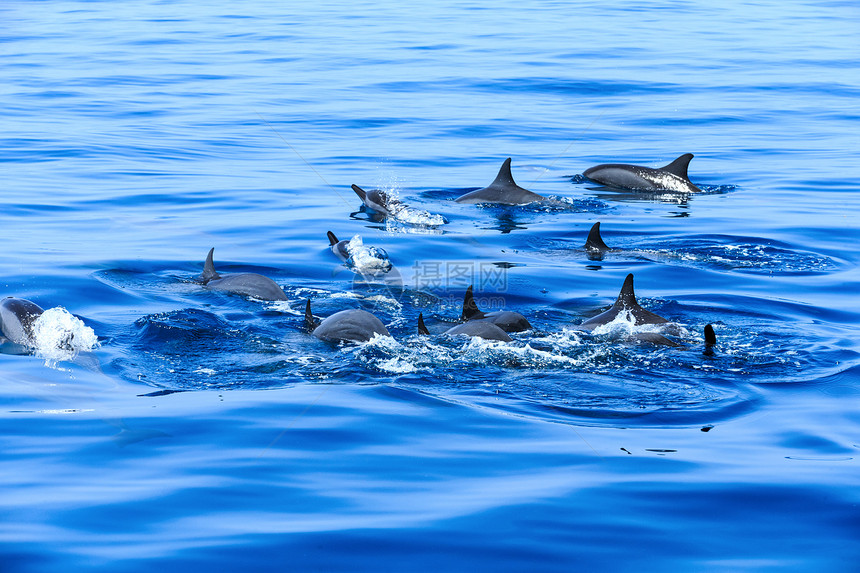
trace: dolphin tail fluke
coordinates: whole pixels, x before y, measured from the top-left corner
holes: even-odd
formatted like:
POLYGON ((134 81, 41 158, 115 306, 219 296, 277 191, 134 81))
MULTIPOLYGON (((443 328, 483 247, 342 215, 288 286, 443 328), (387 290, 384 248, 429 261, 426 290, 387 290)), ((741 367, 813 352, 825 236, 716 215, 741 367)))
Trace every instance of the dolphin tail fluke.
POLYGON ((479 310, 473 296, 473 288, 471 284, 465 293, 464 298, 463 307, 460 319, 464 321, 483 318, 485 316, 483 312, 479 310))
POLYGON ((351 187, 353 191, 357 194, 360 199, 364 202, 366 198, 366 193, 363 189, 358 186, 352 183, 351 187))
POLYGON ((220 278, 220 275, 215 271, 213 259, 214 247, 208 252, 204 265, 204 269, 202 274, 197 278, 205 284, 212 280, 220 278))
POLYGON ((423 313, 419 313, 418 322, 418 331, 419 335, 429 335, 430 333, 425 324, 423 318, 423 313))
POLYGON ((633 274, 631 273, 626 277, 615 305, 619 305, 628 308, 634 308, 638 306, 635 296, 633 278, 633 274))
POLYGON ((662 168, 662 170, 667 171, 685 179, 689 180, 688 173, 688 167, 690 162, 694 156, 692 153, 685 153, 669 164, 662 168))
POLYGON ((611 250, 603 241, 600 232, 600 222, 596 222, 592 227, 588 235, 585 245, 584 246, 586 250, 599 251, 611 250))
POLYGON ((331 247, 339 242, 336 236, 331 231, 327 231, 327 236, 330 242, 331 247))
POLYGON ((503 163, 492 185, 516 185, 512 176, 511 169, 511 158, 507 158, 503 163))
POLYGON ((713 349, 716 344, 716 337, 715 332, 711 324, 707 324, 704 329, 704 354, 709 355, 713 354, 713 349))

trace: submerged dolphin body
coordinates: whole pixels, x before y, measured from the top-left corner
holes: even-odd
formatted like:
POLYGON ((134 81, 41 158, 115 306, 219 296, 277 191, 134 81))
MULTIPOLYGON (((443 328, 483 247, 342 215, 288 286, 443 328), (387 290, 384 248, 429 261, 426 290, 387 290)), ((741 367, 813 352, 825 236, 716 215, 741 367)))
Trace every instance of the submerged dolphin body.
POLYGON ((39 316, 43 313, 43 309, 29 300, 11 297, 5 297, 0 302, 0 335, 15 344, 27 346, 32 344, 34 323, 39 316))
POLYGON ((287 300, 287 296, 279 285, 269 278, 256 273, 241 273, 222 277, 215 270, 213 260, 214 246, 209 252, 205 261, 203 273, 196 278, 207 288, 253 297, 258 299, 272 301, 287 300))
POLYGON ((330 249, 338 258, 345 262, 349 257, 348 249, 349 241, 345 240, 339 241, 337 237, 331 231, 327 231, 327 236, 330 242, 330 249))
POLYGON ((494 181, 488 187, 469 192, 454 200, 459 203, 475 204, 482 203, 493 203, 509 205, 521 205, 539 201, 545 201, 545 197, 518 186, 514 181, 511 171, 511 158, 507 158, 503 163, 494 181))
POLYGON ((622 312, 628 312, 634 318, 636 325, 651 324, 665 324, 671 322, 666 319, 641 307, 636 300, 633 285, 633 274, 628 274, 624 282, 618 297, 612 307, 604 312, 583 322, 579 327, 585 330, 592 330, 597 327, 611 322, 622 312))
POLYGON ((366 207, 383 216, 391 216, 398 210, 404 206, 398 199, 390 197, 385 191, 377 189, 366 191, 354 183, 351 187, 362 201, 366 207))
POLYGON ((668 191, 682 193, 694 193, 702 191, 690 182, 687 172, 689 164, 694 155, 688 152, 662 168, 652 168, 641 166, 625 164, 604 164, 589 168, 583 172, 584 176, 593 181, 602 185, 624 189, 647 191, 668 191))
MULTIPOLYGON (((503 330, 499 326, 487 321, 476 320, 467 322, 454 326, 441 334, 453 336, 462 335, 490 340, 494 340, 506 342, 511 342, 512 338, 503 330)), ((423 314, 420 313, 418 320, 418 332, 422 335, 429 335, 430 333, 423 320, 423 314)))
POLYGON ((322 320, 321 322, 314 318, 311 309, 310 299, 306 302, 305 317, 305 327, 312 335, 325 341, 334 342, 365 342, 371 340, 375 335, 390 336, 389 331, 379 319, 369 312, 359 309, 350 309, 337 312, 322 320))
POLYGON ((511 311, 498 311, 487 313, 482 312, 477 306, 473 296, 473 287, 470 285, 467 290, 464 299, 460 320, 470 322, 487 322, 493 324, 506 332, 518 332, 531 329, 532 327, 528 320, 522 314, 511 311))

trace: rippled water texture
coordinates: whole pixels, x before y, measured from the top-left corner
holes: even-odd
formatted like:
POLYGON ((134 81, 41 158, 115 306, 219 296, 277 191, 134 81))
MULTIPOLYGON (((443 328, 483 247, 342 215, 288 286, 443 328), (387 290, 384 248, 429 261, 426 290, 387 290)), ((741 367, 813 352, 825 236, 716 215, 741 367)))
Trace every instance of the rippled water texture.
POLYGON ((3 571, 369 570, 570 571, 854 571, 857 563, 860 420, 858 157, 860 9, 852 2, 615 3, 312 3, 12 2, 0 5, 2 144, 0 295, 28 299, 47 310, 31 347, 0 345, 0 557, 3 571), (602 187, 581 174, 601 162, 661 167, 690 151, 689 178, 703 193, 636 192, 602 187), (318 319, 352 307, 378 315, 392 335, 357 344, 331 344, 310 336, 304 324, 307 300, 318 319), (520 311, 533 326, 504 342, 450 336, 469 285, 482 311, 520 311), (257 272, 283 287, 287 301, 263 301, 205 287, 197 278, 212 247, 220 276, 257 272), (461 204, 455 198, 490 184, 510 156, 514 181, 548 200, 523 206, 461 204), (610 307, 631 272, 639 303, 671 324, 632 324, 626 316, 588 332, 577 326, 610 307), (362 204, 351 185, 384 191, 392 201, 388 217, 362 204), (582 247, 597 220, 609 250, 598 254, 582 247), (713 353, 703 353, 707 323, 718 336, 713 353), (345 244, 342 258, 330 249, 329 231, 345 244), (418 335, 419 312, 431 335, 418 335))

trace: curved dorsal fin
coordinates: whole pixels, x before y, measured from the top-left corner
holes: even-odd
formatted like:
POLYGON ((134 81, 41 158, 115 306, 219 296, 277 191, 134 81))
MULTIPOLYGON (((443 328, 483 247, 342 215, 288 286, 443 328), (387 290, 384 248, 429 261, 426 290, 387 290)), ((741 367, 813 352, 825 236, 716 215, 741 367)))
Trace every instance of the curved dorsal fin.
POLYGON ((511 158, 507 158, 503 163, 495 179, 491 185, 516 186, 511 171, 511 158))
POLYGON ((202 274, 197 278, 205 284, 212 280, 219 279, 220 275, 215 271, 213 259, 214 247, 208 252, 204 265, 204 269, 202 274))
POLYGON ((425 324, 423 318, 423 313, 419 313, 418 322, 418 331, 419 335, 429 335, 430 333, 425 324))
POLYGON ((713 348, 716 344, 716 337, 715 332, 711 324, 707 324, 704 328, 704 354, 709 355, 713 354, 713 348))
POLYGON ((330 242, 331 247, 339 242, 336 236, 331 231, 327 231, 327 236, 330 242))
POLYGON ((600 234, 600 222, 596 222, 592 227, 589 233, 584 248, 590 250, 611 250, 604 242, 600 234))
POLYGON ((366 193, 363 189, 358 186, 352 183, 351 187, 353 191, 357 194, 362 201, 365 201, 366 197, 366 193))
POLYGON ((633 274, 631 273, 626 277, 619 295, 614 306, 622 306, 628 308, 636 308, 638 304, 635 298, 633 280, 633 274))
POLYGON ((311 308, 311 304, 310 299, 307 299, 304 318, 304 329, 311 333, 317 325, 317 321, 314 319, 311 308))
POLYGON ((689 179, 688 174, 688 167, 690 162, 694 156, 692 153, 687 153, 682 155, 669 164, 662 168, 663 171, 667 171, 685 179, 689 179))
POLYGON ((470 284, 464 296, 463 308, 460 319, 463 320, 470 320, 483 318, 486 315, 478 308, 473 296, 473 288, 470 284))

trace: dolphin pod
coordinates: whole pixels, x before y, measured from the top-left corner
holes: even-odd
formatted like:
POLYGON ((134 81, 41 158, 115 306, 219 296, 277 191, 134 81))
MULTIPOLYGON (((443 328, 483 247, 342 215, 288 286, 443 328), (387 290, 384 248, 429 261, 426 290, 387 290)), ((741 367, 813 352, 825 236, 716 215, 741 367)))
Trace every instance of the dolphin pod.
MULTIPOLYGON (((603 164, 585 170, 584 175, 591 180, 609 186, 638 190, 663 190, 691 193, 702 191, 690 182, 687 172, 693 154, 686 153, 660 169, 624 164, 603 164)), ((377 336, 390 336, 388 329, 375 315, 360 309, 350 309, 337 312, 321 320, 314 318, 309 299, 305 311, 305 326, 314 337, 330 342, 365 342, 377 336)), ((483 312, 476 304, 471 284, 465 294, 459 324, 444 331, 444 335, 463 335, 508 342, 513 341, 508 334, 532 329, 532 325, 522 314, 512 311, 483 312)), ((270 301, 289 300, 284 290, 268 277, 255 273, 240 273, 222 276, 215 269, 213 260, 214 248, 210 248, 206 258, 203 272, 195 279, 207 288, 270 301)), ((518 205, 547 200, 547 198, 517 185, 511 173, 511 158, 506 158, 493 182, 486 187, 466 193, 454 200, 459 203, 494 203, 506 205, 518 205)), ((666 325, 671 321, 643 308, 637 301, 633 286, 633 274, 628 274, 616 300, 610 308, 578 325, 581 330, 592 331, 617 319, 621 314, 638 325, 666 325)), ((38 305, 25 299, 7 297, 0 301, 0 334, 2 338, 17 344, 26 345, 32 341, 34 321, 44 312, 38 305)), ((392 215, 404 206, 399 200, 378 189, 366 191, 357 185, 351 185, 352 189, 368 209, 383 216, 392 215)), ((583 248, 591 258, 613 250, 602 240, 599 221, 591 227, 583 248)), ((682 346, 655 331, 633 335, 640 341, 667 346, 682 346)), ((342 261, 348 260, 347 241, 340 240, 328 230, 329 249, 342 261)), ((712 356, 717 343, 713 325, 707 324, 704 330, 704 353, 712 356)), ((424 323, 423 314, 418 315, 418 334, 427 335, 429 331, 424 323)))
POLYGON ((589 179, 602 185, 624 189, 644 191, 666 191, 684 193, 696 193, 702 191, 689 180, 687 171, 694 154, 686 153, 662 168, 654 168, 625 164, 601 164, 585 170, 582 174, 589 179))

